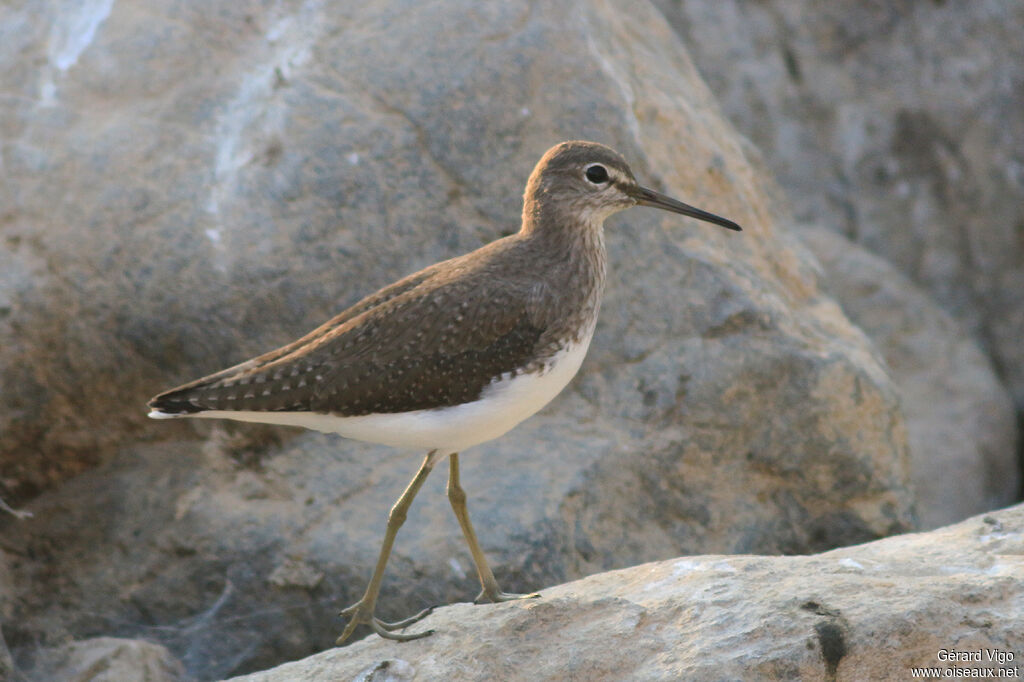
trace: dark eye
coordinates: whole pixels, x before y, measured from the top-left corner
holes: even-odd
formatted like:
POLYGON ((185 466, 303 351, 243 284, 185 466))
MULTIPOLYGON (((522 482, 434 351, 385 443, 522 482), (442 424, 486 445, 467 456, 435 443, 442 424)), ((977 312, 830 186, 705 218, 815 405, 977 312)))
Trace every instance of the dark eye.
POLYGON ((585 176, 588 181, 595 184, 602 184, 608 182, 609 178, 609 175, 606 168, 599 164, 593 164, 585 169, 585 176))

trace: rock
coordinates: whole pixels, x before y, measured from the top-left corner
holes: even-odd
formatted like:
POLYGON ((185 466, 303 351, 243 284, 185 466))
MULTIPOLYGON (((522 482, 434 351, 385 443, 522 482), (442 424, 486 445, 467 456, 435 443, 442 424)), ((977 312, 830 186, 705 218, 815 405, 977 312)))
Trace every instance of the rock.
POLYGON ((374 637, 263 672, 232 678, 234 682, 266 682, 335 679, 670 680, 802 679, 807 680, 911 680, 914 667, 938 668, 930 679, 954 676, 945 669, 1004 669, 1002 676, 1019 677, 1024 653, 1024 635, 1020 629, 1024 599, 1024 507, 1019 506, 927 533, 905 535, 812 556, 788 557, 740 556, 703 556, 667 560, 596 575, 545 590, 541 599, 485 606, 461 604, 440 608, 423 622, 437 633, 424 639, 398 644, 374 637), (957 661, 954 652, 981 660, 957 661))
MULTIPOLYGON (((0 680, 15 682, 23 682, 24 678, 20 674, 15 665, 7 644, 4 631, 8 614, 0 607, 0 680)), ((8 554, 0 547, 0 594, 12 595, 15 591, 11 573, 8 554)))
POLYGON ((6 643, 2 635, 2 631, 0 631, 0 679, 12 682, 21 682, 25 679, 16 668, 6 643))
MULTIPOLYGON (((818 287, 816 262, 777 218, 785 213, 754 151, 725 123, 677 39, 655 9, 643 5, 440 2, 428 6, 370 3, 344 10, 326 4, 287 2, 265 7, 226 2, 150 4, 129 0, 110 5, 4 7, 0 21, 12 40, 0 44, 11 65, 4 116, 3 251, 0 286, 11 311, 0 322, 0 458, 4 476, 35 490, 89 468, 31 503, 33 520, 0 519, 0 531, 14 554, 14 591, 0 596, 16 661, 30 643, 102 636, 152 637, 179 658, 193 677, 212 678, 259 669, 327 647, 338 633, 337 609, 360 596, 377 553, 387 510, 413 473, 419 457, 311 433, 145 421, 143 402, 156 391, 290 340, 369 291, 433 261, 466 251, 516 229, 524 180, 541 153, 558 139, 593 138, 620 149, 646 183, 743 223, 739 235, 638 208, 608 224, 609 290, 590 356, 570 389, 539 417, 464 457, 464 484, 477 530, 505 589, 524 591, 643 561, 704 552, 802 553, 868 540, 914 527, 905 427, 895 388, 868 340, 818 287)), ((443 472, 428 481, 392 556, 379 607, 386 618, 476 594, 471 564, 443 494, 443 472)))
POLYGON ((936 528, 991 509, 1006 506, 1018 499, 1021 479, 1017 448, 1018 435, 1012 399, 996 376, 990 362, 961 324, 937 306, 929 296, 886 262, 834 232, 819 228, 801 230, 801 237, 822 264, 829 287, 850 319, 868 334, 882 352, 900 393, 907 420, 912 478, 918 493, 918 514, 923 528, 936 528))
POLYGON ((0 513, 7 513, 18 519, 25 519, 31 517, 31 513, 26 511, 12 508, 0 497, 0 513))
POLYGON ((687 46, 730 120, 764 153, 766 163, 790 196, 798 220, 838 231, 888 260, 924 288, 980 341, 1014 396, 1019 412, 1024 410, 1024 251, 1020 245, 1024 216, 1024 116, 1024 43, 1014 38, 1024 32, 1024 5, 1017 3, 861 3, 776 0, 755 3, 656 0, 687 46))
POLYGON ((141 640, 121 639, 109 636, 81 641, 75 641, 40 655, 45 662, 40 668, 30 671, 30 679, 41 682, 56 680, 64 682, 178 682, 186 679, 181 664, 162 646, 141 640))

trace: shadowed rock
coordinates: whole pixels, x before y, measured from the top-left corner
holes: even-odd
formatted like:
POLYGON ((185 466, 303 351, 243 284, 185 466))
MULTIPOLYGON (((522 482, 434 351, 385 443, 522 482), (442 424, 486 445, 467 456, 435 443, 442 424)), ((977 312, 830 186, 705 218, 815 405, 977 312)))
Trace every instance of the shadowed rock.
POLYGON ((932 301, 927 294, 883 260, 829 230, 810 228, 801 230, 801 236, 822 263, 830 288, 846 312, 877 344, 900 391, 909 435, 911 468, 922 528, 933 528, 1012 503, 1019 498, 1021 477, 1017 449, 1017 428, 1012 399, 997 378, 991 364, 961 324, 932 301))

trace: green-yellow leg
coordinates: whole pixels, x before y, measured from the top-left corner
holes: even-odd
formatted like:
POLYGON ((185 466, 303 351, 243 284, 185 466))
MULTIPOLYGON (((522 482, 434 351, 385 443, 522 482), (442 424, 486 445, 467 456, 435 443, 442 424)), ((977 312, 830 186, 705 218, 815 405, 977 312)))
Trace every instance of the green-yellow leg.
POLYGON ((336 641, 337 646, 342 644, 360 623, 367 624, 382 637, 400 641, 407 641, 431 635, 433 630, 410 634, 397 634, 392 631, 411 625, 430 614, 433 607, 428 608, 413 616, 404 620, 392 623, 382 621, 375 617, 374 612, 382 578, 396 534, 406 519, 408 509, 417 493, 433 467, 435 460, 436 451, 431 451, 425 458, 417 473, 390 511, 384 539, 374 573, 363 597, 355 604, 341 611, 340 616, 351 618, 342 634, 336 641))
POLYGON ((459 522, 473 558, 482 587, 482 591, 475 600, 478 604, 485 597, 494 602, 501 602, 519 599, 540 597, 538 593, 524 595, 520 594, 505 593, 499 587, 480 547, 469 517, 466 501, 466 495, 459 482, 458 453, 452 453, 449 458, 449 476, 447 492, 453 510, 459 522))

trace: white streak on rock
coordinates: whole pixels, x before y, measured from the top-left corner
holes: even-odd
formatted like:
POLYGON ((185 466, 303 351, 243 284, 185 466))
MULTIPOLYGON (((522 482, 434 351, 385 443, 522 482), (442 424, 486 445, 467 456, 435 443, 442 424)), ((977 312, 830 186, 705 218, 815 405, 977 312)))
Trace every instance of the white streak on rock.
POLYGON ((66 71, 77 62, 80 56, 92 42, 99 27, 109 16, 113 6, 113 0, 82 0, 77 3, 72 3, 58 15, 58 19, 51 29, 48 47, 48 60, 61 71, 66 71))
POLYGON ((323 3, 318 1, 305 2, 296 14, 282 16, 272 23, 265 34, 268 48, 255 58, 251 68, 242 75, 234 96, 225 105, 219 115, 214 138, 214 181, 205 209, 212 214, 218 214, 223 201, 233 195, 238 172, 261 154, 267 140, 285 129, 287 118, 287 105, 277 95, 280 88, 286 86, 293 77, 295 69, 309 62, 312 56, 312 48, 319 36, 315 28, 322 23, 319 18, 323 3))
POLYGON ((464 579, 468 576, 465 571, 461 565, 455 557, 451 557, 448 562, 454 574, 460 579, 464 579))

